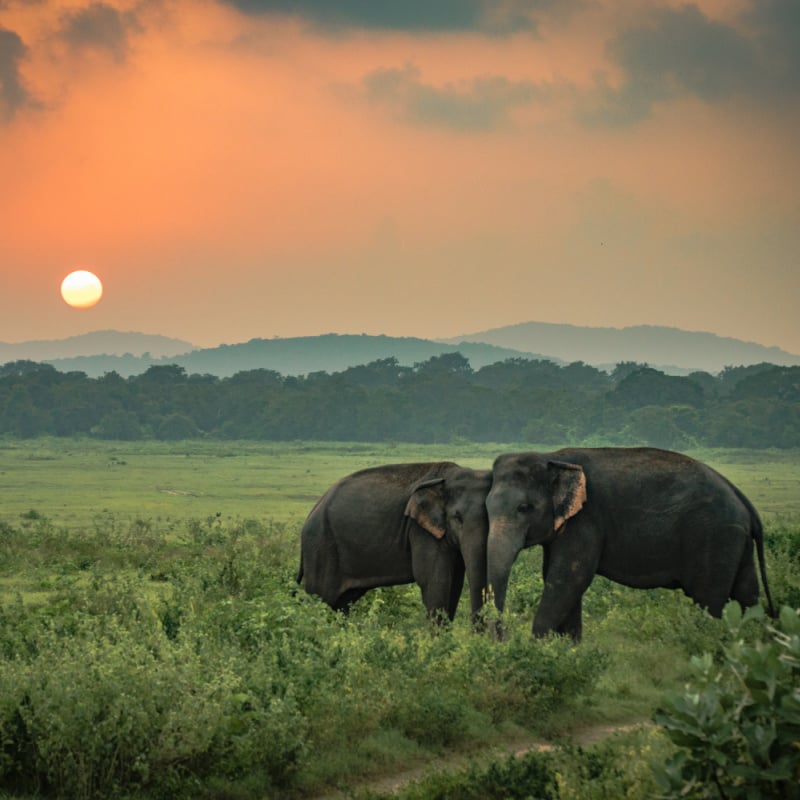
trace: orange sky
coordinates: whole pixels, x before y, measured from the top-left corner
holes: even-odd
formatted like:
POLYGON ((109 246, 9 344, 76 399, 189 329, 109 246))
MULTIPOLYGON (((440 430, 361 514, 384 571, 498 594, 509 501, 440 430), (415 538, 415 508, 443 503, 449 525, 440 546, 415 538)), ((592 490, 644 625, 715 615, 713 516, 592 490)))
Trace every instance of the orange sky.
POLYGON ((529 320, 618 327, 646 323, 709 331, 800 352, 800 149, 800 4, 795 0, 716 0, 691 4, 642 0, 542 3, 535 0, 407 0, 400 5, 353 0, 272 0, 84 2, 0 0, 0 341, 57 338, 107 328, 169 335, 204 346, 259 337, 310 335, 329 332, 446 337, 529 320), (61 279, 78 267, 96 272, 104 283, 105 298, 90 310, 70 310, 59 297, 61 279))

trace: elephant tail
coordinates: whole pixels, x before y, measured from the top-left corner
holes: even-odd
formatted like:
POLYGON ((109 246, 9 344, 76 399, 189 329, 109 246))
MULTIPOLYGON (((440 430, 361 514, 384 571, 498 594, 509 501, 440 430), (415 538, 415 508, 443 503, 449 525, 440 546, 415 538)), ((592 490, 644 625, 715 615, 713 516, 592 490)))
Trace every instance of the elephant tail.
POLYGON ((296 578, 296 582, 298 585, 302 583, 302 581, 304 574, 304 563, 302 549, 302 543, 301 545, 300 562, 298 572, 296 578))
POLYGON ((778 617, 771 595, 768 583, 765 564, 764 543, 763 528, 757 514, 751 529, 751 534, 755 540, 760 573, 763 586, 767 601, 767 610, 769 615, 774 619, 778 617))
POLYGON ((297 585, 291 588, 290 592, 290 596, 296 597, 299 590, 302 585, 302 581, 304 574, 303 562, 301 553, 300 563, 297 575, 295 580, 297 585))
POLYGON ((765 563, 764 540, 764 535, 763 526, 759 515, 754 507, 747 497, 733 484, 729 482, 731 487, 739 499, 747 509, 750 515, 751 521, 751 536, 755 543, 761 579, 767 601, 767 613, 774 619, 778 617, 771 595, 768 583, 765 563))

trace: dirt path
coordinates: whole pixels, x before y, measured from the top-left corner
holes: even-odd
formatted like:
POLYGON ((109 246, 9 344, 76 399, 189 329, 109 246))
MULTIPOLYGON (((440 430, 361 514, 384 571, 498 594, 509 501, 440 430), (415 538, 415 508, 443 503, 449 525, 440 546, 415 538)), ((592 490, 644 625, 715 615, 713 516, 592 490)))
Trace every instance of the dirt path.
MULTIPOLYGON (((335 790, 315 795, 306 800, 346 800, 353 791, 364 790, 387 794, 393 793, 435 771, 466 769, 476 761, 476 754, 457 754, 452 756, 442 758, 433 763, 410 768, 394 774, 360 781, 345 790, 335 790)), ((648 720, 637 720, 622 724, 597 725, 576 731, 569 735, 569 740, 575 744, 586 745, 597 743, 614 734, 653 726, 648 720)), ((512 755, 518 758, 532 751, 546 751, 554 749, 555 745, 547 741, 528 738, 506 741, 479 755, 480 761, 488 761, 512 755)))

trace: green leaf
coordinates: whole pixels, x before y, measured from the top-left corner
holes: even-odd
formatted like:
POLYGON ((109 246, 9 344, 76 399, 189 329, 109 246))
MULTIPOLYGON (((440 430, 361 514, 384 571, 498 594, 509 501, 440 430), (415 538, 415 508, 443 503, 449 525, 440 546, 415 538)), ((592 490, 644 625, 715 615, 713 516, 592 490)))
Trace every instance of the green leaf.
POLYGON ((742 624, 752 621, 760 621, 764 619, 766 615, 763 607, 759 604, 747 608, 742 617, 742 624))
POLYGON ((779 616, 780 629, 787 635, 800 636, 800 609, 793 609, 788 606, 783 606, 780 611, 779 616))
POLYGON ((742 611, 738 602, 734 601, 729 601, 724 607, 722 616, 725 623, 732 630, 738 630, 739 627, 742 621, 742 611))

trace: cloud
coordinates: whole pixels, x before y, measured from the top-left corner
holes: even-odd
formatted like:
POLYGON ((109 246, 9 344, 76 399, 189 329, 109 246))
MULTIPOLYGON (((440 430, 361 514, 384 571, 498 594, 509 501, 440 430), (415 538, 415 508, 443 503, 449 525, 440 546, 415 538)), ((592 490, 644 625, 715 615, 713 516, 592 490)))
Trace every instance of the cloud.
POLYGON ((744 17, 745 22, 751 27, 757 38, 757 52, 766 78, 765 87, 772 95, 783 95, 790 94, 796 98, 800 92, 800 4, 795 0, 758 0, 744 17))
POLYGON ((73 49, 85 49, 106 50, 116 61, 123 61, 127 54, 129 30, 140 30, 134 14, 122 13, 116 9, 103 3, 94 3, 86 8, 65 14, 62 18, 60 35, 73 49))
POLYGON ((370 103, 390 108, 401 118, 412 123, 432 125, 462 131, 482 131, 496 128, 506 121, 511 110, 515 107, 527 104, 541 95, 542 91, 536 84, 529 82, 512 82, 501 76, 479 78, 458 85, 448 84, 438 87, 423 83, 418 68, 412 64, 403 68, 382 69, 371 72, 363 80, 364 94, 370 103))
POLYGON ((599 80, 595 106, 584 116, 586 122, 623 125, 635 123, 649 116, 654 106, 681 95, 691 95, 713 104, 739 95, 763 99, 779 94, 785 97, 787 90, 797 93, 797 80, 800 75, 800 4, 795 0, 758 0, 751 8, 737 20, 735 25, 711 19, 695 5, 685 5, 679 8, 653 8, 648 24, 622 31, 608 43, 607 51, 611 60, 622 69, 623 79, 619 86, 612 87, 603 79, 599 80))
POLYGON ((224 0, 229 4, 248 14, 288 14, 305 18, 316 27, 333 31, 351 28, 390 31, 423 32, 477 32, 493 35, 507 35, 512 33, 536 31, 535 12, 553 5, 553 0, 399 0, 388 2, 377 0, 224 0))
POLYGON ((10 30, 0 28, 0 122, 8 122, 14 117, 16 113, 24 108, 38 105, 32 96, 26 89, 20 76, 19 65, 27 52, 27 48, 18 34, 10 30))

